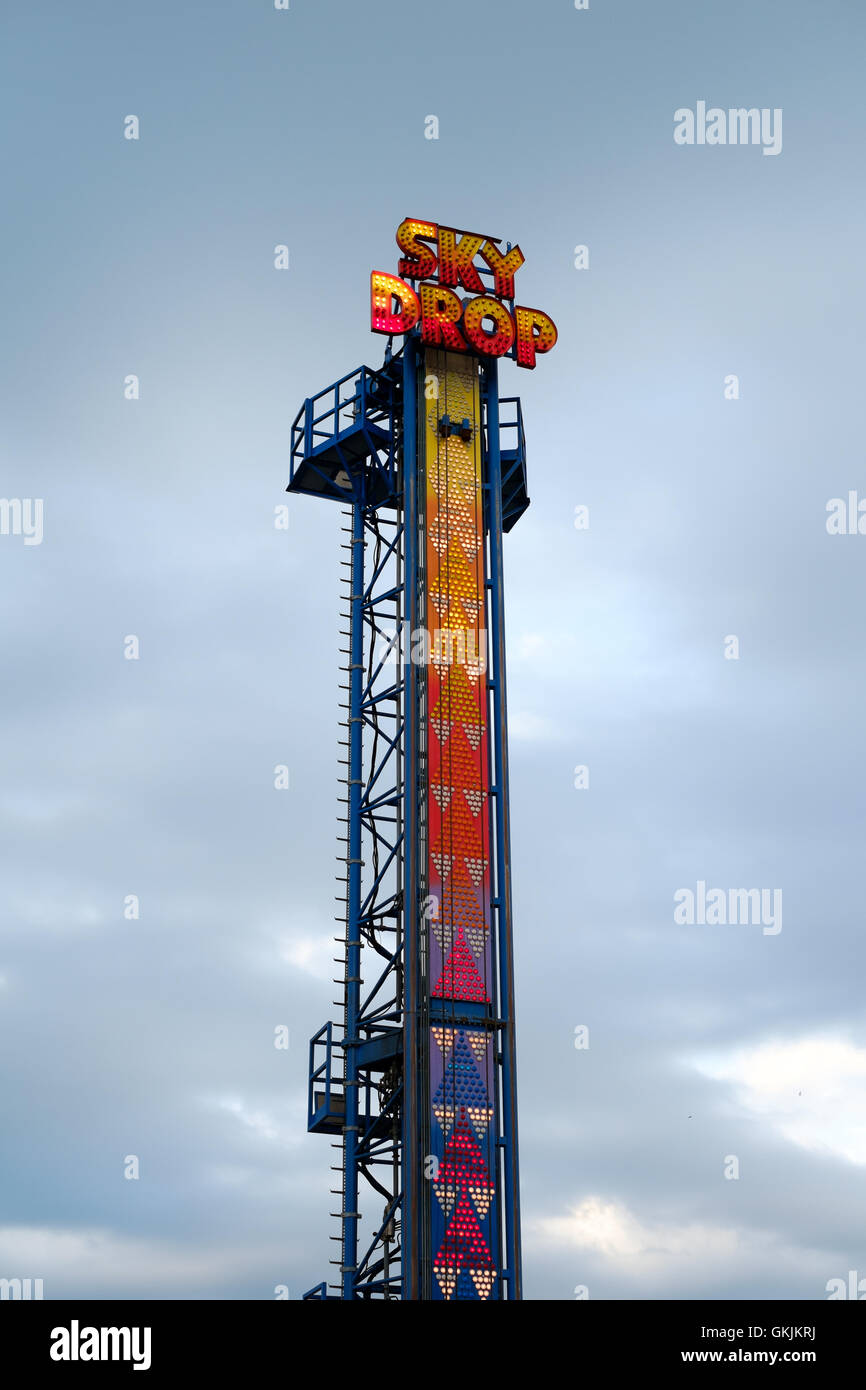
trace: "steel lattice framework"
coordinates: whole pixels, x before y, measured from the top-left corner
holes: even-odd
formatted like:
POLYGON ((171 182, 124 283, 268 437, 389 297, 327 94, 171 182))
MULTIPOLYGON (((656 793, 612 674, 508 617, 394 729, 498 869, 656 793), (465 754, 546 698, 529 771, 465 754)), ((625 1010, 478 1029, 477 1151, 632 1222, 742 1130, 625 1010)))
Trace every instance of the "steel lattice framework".
POLYGON ((341 822, 340 912, 343 978, 340 1018, 327 1022, 311 1041, 308 1128, 332 1136, 340 1221, 338 1274, 305 1294, 309 1299, 512 1300, 522 1297, 518 1170, 502 538, 528 506, 520 401, 499 399, 496 359, 425 344, 416 329, 377 371, 363 366, 304 403, 293 425, 290 492, 324 496, 344 503, 345 599, 341 822))

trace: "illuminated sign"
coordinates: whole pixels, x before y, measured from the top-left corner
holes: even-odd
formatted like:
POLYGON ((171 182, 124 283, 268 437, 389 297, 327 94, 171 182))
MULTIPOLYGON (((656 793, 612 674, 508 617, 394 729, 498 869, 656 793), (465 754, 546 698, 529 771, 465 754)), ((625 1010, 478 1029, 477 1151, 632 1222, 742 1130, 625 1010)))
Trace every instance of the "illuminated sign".
POLYGON ((490 357, 513 356, 520 367, 535 368, 537 355, 549 351, 557 341, 557 330, 552 318, 541 310, 514 304, 514 279, 525 259, 518 245, 503 252, 497 239, 415 219, 404 219, 395 236, 401 252, 397 275, 376 271, 371 274, 371 329, 389 335, 406 333, 418 328, 422 342, 427 346, 490 357), (460 297, 461 287, 473 297, 460 297))

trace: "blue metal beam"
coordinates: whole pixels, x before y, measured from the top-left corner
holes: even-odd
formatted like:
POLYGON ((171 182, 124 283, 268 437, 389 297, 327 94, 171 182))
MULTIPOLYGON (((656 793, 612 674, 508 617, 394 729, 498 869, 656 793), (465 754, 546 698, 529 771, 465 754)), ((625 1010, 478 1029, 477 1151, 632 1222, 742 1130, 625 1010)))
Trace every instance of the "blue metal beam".
POLYGON ((487 481, 489 489, 489 577, 493 715, 492 741, 495 775, 495 788, 497 937, 499 965, 499 1004, 502 1046, 502 1130, 504 1158, 505 1267, 502 1274, 511 1300, 522 1299, 522 1272, 519 1191, 514 984, 510 852, 510 827, 506 697, 502 525, 502 493, 497 360, 488 358, 483 367, 483 384, 487 408, 487 481))
POLYGON ((357 1261, 358 1229, 358 1174, 356 1152, 360 1132, 358 1094, 357 1048, 360 1042, 357 1025, 360 1004, 361 960, 360 918, 361 902, 361 801, 363 774, 362 713, 361 708, 364 662, 363 598, 364 588, 364 502, 358 501, 352 507, 351 603, 350 642, 349 780, 348 891, 345 1005, 345 1032, 344 1036, 346 1113, 344 1129, 344 1187, 342 1281, 343 1299, 353 1299, 357 1261))

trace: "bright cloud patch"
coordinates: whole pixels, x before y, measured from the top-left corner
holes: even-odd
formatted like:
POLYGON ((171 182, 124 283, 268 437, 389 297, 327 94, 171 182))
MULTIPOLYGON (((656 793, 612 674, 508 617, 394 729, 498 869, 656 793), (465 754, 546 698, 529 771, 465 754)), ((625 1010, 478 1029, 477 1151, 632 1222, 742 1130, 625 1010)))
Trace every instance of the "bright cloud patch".
POLYGON ((292 967, 315 978, 326 980, 334 973, 333 958, 336 949, 332 938, 306 935, 286 936, 281 942, 279 950, 281 958, 292 967))
POLYGON ((844 1039, 827 1036, 813 1036, 794 1041, 771 1042, 729 1054, 698 1057, 692 1064, 705 1076, 732 1084, 738 1103, 752 1114, 763 1117, 789 1140, 812 1151, 838 1155, 858 1164, 866 1164, 866 1050, 844 1039))
POLYGON ((296 1103, 283 1108, 283 1114, 279 1117, 266 1107, 250 1105, 237 1095, 228 1095, 213 1099, 207 1103, 236 1120, 242 1128, 255 1138, 269 1144, 278 1143, 283 1147, 298 1148, 302 1141, 305 1109, 296 1103))
POLYGON ((737 1247, 737 1233, 731 1229, 695 1224, 680 1226, 643 1223, 622 1204, 591 1195, 562 1216, 540 1219, 534 1227, 543 1245, 597 1253, 613 1261, 633 1263, 638 1258, 646 1265, 661 1267, 699 1255, 703 1259, 732 1255, 737 1247))

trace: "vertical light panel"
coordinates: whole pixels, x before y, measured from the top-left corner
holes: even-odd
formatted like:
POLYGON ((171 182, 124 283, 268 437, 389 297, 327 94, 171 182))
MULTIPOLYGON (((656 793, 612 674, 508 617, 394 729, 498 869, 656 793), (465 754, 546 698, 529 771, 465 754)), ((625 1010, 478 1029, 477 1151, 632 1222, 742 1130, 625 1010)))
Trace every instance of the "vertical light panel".
POLYGON ((428 914, 426 927, 430 997, 430 1139, 437 1169, 430 1183, 434 1295, 447 1300, 497 1297, 498 1219, 496 1181, 496 1108, 494 1096, 495 994, 491 932, 491 856, 490 773, 486 657, 487 628, 479 366, 476 358, 427 347, 424 365, 424 546, 427 647, 425 708, 427 761, 426 797, 428 914))

